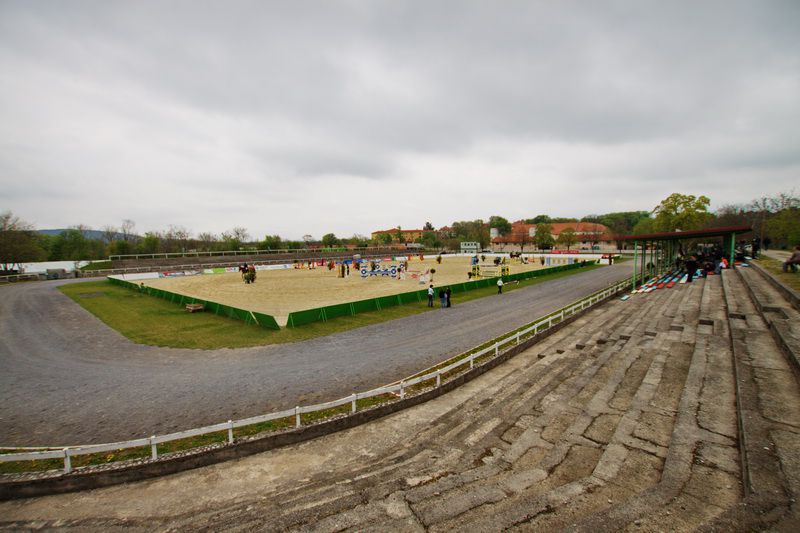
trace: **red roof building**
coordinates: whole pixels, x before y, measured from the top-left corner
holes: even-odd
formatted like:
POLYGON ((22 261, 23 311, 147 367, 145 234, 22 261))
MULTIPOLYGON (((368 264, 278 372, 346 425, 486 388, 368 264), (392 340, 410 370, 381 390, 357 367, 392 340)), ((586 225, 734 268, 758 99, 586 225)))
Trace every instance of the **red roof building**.
MULTIPOLYGON (((561 222, 549 224, 552 229, 551 234, 554 240, 558 239, 559 235, 568 228, 572 228, 576 234, 576 243, 569 248, 583 250, 590 250, 594 247, 607 248, 614 246, 614 238, 609 229, 603 224, 588 222, 561 222)), ((534 242, 537 224, 527 224, 522 221, 512 222, 512 231, 505 235, 496 236, 492 240, 492 246, 495 251, 522 251, 526 248, 532 251, 535 247, 534 242)), ((558 249, 559 245, 555 244, 553 249, 558 249)))

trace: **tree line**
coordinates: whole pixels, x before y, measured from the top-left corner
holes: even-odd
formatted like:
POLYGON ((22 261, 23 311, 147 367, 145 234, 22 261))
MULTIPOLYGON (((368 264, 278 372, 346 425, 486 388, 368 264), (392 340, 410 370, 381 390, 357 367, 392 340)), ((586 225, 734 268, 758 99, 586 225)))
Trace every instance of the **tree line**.
MULTIPOLYGON (((304 235, 301 240, 286 240, 277 235, 267 235, 261 240, 253 240, 245 227, 235 227, 218 234, 202 232, 195 235, 183 226, 171 225, 165 230, 137 234, 135 222, 126 218, 119 226, 108 225, 97 231, 79 224, 56 235, 47 235, 36 232, 32 225, 7 211, 0 213, 0 270, 11 270, 14 264, 41 261, 104 259, 113 255, 147 254, 204 251, 303 249, 312 246, 376 246, 406 242, 400 226, 394 232, 378 234, 375 240, 359 234, 344 239, 328 232, 319 241, 310 235, 304 235)), ((710 201, 708 197, 674 193, 660 202, 652 211, 634 211, 587 215, 580 219, 538 215, 523 222, 538 225, 534 236, 522 236, 522 245, 530 244, 544 250, 556 244, 569 248, 581 240, 600 240, 600 232, 581 235, 567 229, 554 240, 551 224, 563 222, 582 222, 606 226, 614 236, 744 225, 752 226, 756 236, 776 247, 788 248, 800 243, 800 199, 792 193, 782 193, 772 197, 761 197, 748 203, 726 205, 713 212, 709 211, 710 201)), ((487 220, 455 221, 449 226, 437 230, 429 220, 423 226, 421 236, 413 241, 428 249, 458 249, 462 241, 478 242, 483 249, 490 246, 490 228, 496 228, 500 235, 509 235, 513 225, 501 215, 494 215, 487 220)))

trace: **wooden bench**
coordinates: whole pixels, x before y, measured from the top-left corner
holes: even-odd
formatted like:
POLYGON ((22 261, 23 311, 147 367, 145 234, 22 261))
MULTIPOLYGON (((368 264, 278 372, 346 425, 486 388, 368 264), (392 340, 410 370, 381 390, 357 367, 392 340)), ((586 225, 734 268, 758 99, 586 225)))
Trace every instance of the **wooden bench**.
POLYGON ((186 304, 186 310, 192 313, 200 311, 200 312, 204 311, 204 304, 200 303, 189 303, 191 304, 186 304))

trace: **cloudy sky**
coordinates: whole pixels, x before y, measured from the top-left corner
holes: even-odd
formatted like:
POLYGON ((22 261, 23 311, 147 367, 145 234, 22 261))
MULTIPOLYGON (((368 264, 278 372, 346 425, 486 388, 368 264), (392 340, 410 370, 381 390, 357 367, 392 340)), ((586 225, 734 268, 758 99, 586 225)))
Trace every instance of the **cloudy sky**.
POLYGON ((254 238, 273 233, 289 238, 333 232, 340 237, 397 226, 408 229, 500 214, 511 220, 547 213, 558 217, 652 208, 672 192, 709 195, 715 207, 800 188, 800 1, 706 1, 326 1, 92 1, 0 0, 0 206, 43 229, 84 223, 95 228, 133 218, 138 232, 182 225, 195 233, 245 226, 254 238))

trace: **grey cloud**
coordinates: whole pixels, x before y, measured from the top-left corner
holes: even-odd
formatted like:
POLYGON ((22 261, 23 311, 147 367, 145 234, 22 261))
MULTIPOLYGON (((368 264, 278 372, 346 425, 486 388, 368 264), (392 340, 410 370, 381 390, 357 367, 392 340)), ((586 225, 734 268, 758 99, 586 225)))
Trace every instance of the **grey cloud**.
POLYGON ((110 173, 121 166, 131 166, 155 179, 193 182, 210 191, 217 180, 228 179, 235 186, 291 179, 292 183, 348 175, 389 183, 416 156, 445 160, 470 156, 478 146, 493 142, 587 144, 625 150, 629 144, 648 143, 652 149, 630 151, 631 163, 621 163, 619 173, 637 171, 643 180, 674 180, 676 174, 744 168, 797 165, 791 140, 797 138, 800 4, 796 1, 720 2, 559 1, 325 2, 202 1, 113 3, 104 1, 48 2, 7 1, 0 4, 0 67, 15 77, 0 83, 0 112, 13 126, 0 126, 0 146, 16 146, 0 152, 6 180, 22 179, 26 172, 61 177, 89 172, 110 173), (84 138, 80 154, 57 141, 73 131, 84 138), (741 140, 750 136, 761 141, 750 146, 741 140))

